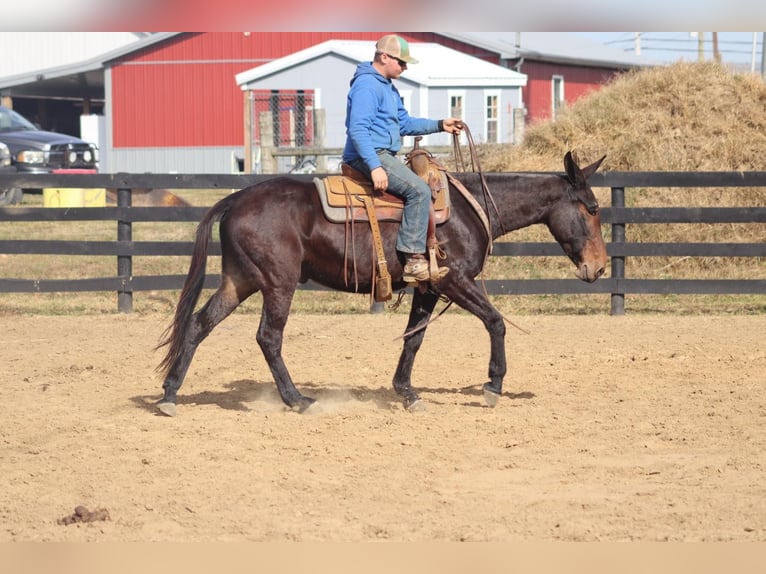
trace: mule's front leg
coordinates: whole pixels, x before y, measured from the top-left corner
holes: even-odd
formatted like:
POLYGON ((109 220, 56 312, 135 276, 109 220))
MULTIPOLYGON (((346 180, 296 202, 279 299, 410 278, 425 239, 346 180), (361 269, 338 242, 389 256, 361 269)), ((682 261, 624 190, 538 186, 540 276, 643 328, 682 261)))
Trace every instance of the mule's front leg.
POLYGON ((490 336, 490 344, 491 348, 488 375, 490 380, 483 385, 485 402, 491 407, 495 407, 502 392, 503 381, 507 370, 505 347, 505 339, 506 329, 502 317, 493 307, 491 314, 484 321, 485 326, 490 336))
POLYGON ((405 408, 412 412, 424 410, 425 406, 412 388, 411 383, 411 375, 415 357, 423 341, 426 330, 425 326, 430 318, 439 296, 432 293, 421 293, 416 287, 406 331, 407 333, 422 326, 422 328, 411 335, 405 336, 403 347, 393 381, 394 390, 403 398, 405 408))
POLYGON ((489 381, 483 385, 485 401, 491 408, 496 405, 502 392, 503 381, 507 370, 505 347, 505 339, 506 329, 502 315, 498 312, 478 286, 472 280, 459 283, 453 283, 454 288, 444 293, 462 308, 472 313, 481 320, 490 336, 490 358, 488 371, 489 381))

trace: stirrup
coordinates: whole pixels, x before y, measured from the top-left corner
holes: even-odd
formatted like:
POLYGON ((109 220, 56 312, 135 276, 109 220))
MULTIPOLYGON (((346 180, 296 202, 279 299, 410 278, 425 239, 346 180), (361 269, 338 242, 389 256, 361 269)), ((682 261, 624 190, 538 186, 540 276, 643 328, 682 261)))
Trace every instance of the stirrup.
POLYGON ((437 255, 441 255, 441 251, 437 252, 438 244, 433 247, 429 248, 429 278, 431 282, 437 282, 449 273, 449 267, 439 267, 437 263, 437 255))
POLYGON ((436 263, 436 257, 435 250, 430 250, 430 262, 421 256, 408 259, 404 267, 403 280, 408 283, 419 283, 436 282, 445 276, 450 270, 445 267, 439 267, 436 263))

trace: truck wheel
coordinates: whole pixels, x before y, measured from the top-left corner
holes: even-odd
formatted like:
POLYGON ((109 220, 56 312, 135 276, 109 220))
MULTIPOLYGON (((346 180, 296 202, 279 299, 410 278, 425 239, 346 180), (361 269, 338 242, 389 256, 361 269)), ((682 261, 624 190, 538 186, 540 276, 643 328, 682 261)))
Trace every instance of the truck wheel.
POLYGON ((23 192, 21 188, 10 188, 8 189, 0 189, 0 206, 3 206, 19 204, 22 202, 23 196, 23 192))

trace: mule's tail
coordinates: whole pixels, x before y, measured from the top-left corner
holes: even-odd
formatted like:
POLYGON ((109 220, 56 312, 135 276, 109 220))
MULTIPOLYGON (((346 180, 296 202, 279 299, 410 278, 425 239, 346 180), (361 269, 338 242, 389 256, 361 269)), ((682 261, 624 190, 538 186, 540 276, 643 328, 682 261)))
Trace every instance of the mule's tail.
POLYGON ((236 193, 232 194, 219 201, 204 215, 197 228, 195 241, 189 269, 172 322, 163 333, 155 350, 167 346, 166 355, 157 367, 157 371, 166 376, 172 366, 182 353, 185 334, 189 328, 193 314, 203 287, 206 273, 207 253, 212 234, 212 228, 216 221, 224 215, 236 193))

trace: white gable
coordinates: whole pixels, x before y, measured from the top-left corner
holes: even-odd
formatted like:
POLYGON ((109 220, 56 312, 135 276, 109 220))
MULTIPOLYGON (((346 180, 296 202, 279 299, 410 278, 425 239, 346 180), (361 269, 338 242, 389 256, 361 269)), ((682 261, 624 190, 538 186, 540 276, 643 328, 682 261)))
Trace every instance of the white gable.
MULTIPOLYGON (((410 65, 401 78, 424 87, 518 87, 526 85, 526 75, 514 71, 446 47, 433 43, 412 43, 410 47, 412 56, 420 62, 410 65)), ((354 41, 330 40, 246 71, 236 75, 236 82, 244 90, 257 88, 258 82, 323 57, 331 55, 347 60, 356 64, 372 60, 374 53, 374 41, 354 41)))

